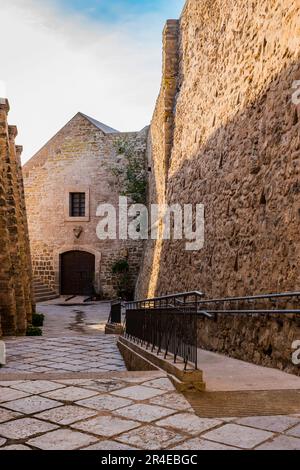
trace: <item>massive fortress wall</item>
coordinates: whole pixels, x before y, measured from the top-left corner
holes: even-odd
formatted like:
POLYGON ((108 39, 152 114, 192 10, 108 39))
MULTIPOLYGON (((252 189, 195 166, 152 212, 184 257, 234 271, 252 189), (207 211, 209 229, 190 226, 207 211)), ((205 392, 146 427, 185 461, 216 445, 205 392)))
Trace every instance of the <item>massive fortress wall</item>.
POLYGON ((138 297, 202 288, 210 297, 290 290, 300 287, 300 185, 299 181, 300 159, 300 107, 292 103, 293 82, 300 79, 300 9, 298 1, 286 0, 277 3, 272 0, 253 1, 233 0, 189 0, 186 5, 180 20, 168 22, 164 32, 163 77, 161 90, 151 125, 149 160, 152 167, 150 186, 150 201, 173 203, 203 203, 205 207, 205 248, 198 252, 186 252, 182 241, 148 243, 137 290, 138 297))
POLYGON ((22 147, 14 145, 17 134, 17 127, 8 125, 7 118, 9 107, 7 100, 0 99, 0 335, 20 335, 25 334, 27 326, 31 321, 34 305, 32 286, 31 265, 30 251, 23 182, 20 156, 21 158, 22 147))
MULTIPOLYGON (((204 291, 208 298, 300 290, 300 105, 292 101, 294 81, 300 80, 300 8, 298 0, 252 0, 188 0, 179 21, 168 21, 164 32, 163 79, 149 135, 148 157, 152 170, 150 181, 149 201, 164 203, 203 203, 205 207, 205 246, 199 252, 186 252, 184 241, 147 241, 135 296, 141 298, 196 289, 204 291)), ((203 320, 199 326, 199 343, 208 348, 260 364, 277 367, 299 374, 299 368, 291 364, 292 342, 300 336, 299 319, 265 318, 239 318, 220 315, 218 321, 203 320)))

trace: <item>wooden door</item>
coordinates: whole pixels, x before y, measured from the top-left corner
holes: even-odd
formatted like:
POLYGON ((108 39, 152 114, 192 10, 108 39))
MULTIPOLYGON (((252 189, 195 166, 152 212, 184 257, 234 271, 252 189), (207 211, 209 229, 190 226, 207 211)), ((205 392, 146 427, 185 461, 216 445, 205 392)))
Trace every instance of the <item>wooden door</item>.
POLYGON ((93 294, 93 284, 95 272, 95 256, 87 252, 81 251, 70 251, 61 255, 61 295, 89 295, 93 294))

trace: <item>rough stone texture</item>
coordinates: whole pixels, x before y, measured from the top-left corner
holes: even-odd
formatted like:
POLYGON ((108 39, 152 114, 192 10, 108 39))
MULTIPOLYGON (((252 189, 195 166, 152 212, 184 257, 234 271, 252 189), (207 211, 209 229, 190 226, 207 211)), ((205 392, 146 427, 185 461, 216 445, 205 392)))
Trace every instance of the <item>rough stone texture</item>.
POLYGON ((234 424, 227 424, 222 427, 218 429, 209 432, 203 435, 204 438, 210 440, 245 449, 251 449, 269 439, 275 435, 271 433, 261 430, 244 427, 234 424))
MULTIPOLYGON (((149 133, 148 159, 152 169, 149 192, 149 202, 205 204, 205 246, 199 252, 186 252, 183 240, 147 241, 136 291, 137 299, 156 295, 202 289, 208 298, 299 290, 300 236, 299 232, 300 210, 299 185, 300 153, 299 125, 300 107, 292 103, 293 82, 300 79, 300 65, 299 4, 296 0, 248 2, 228 0, 188 0, 179 22, 177 42, 175 23, 172 42, 167 26, 164 37, 164 53, 163 82, 149 133), (174 99, 173 78, 169 86, 169 70, 177 64, 177 86, 174 99), (169 93, 170 101, 165 103, 165 93, 169 93), (174 105, 170 114, 170 103, 173 99, 174 105)), ((206 321, 198 327, 202 332, 200 339, 205 347, 258 363, 275 366, 298 374, 300 369, 291 365, 291 342, 300 336, 298 319, 234 319, 221 317, 217 323, 206 321)))
POLYGON ((29 444, 43 450, 74 450, 81 446, 86 446, 93 443, 98 440, 96 438, 82 433, 76 432, 66 429, 60 429, 55 431, 54 431, 35 438, 28 441, 29 444))
POLYGON ((115 286, 111 268, 114 261, 127 257, 130 269, 129 278, 134 287, 138 273, 143 243, 139 241, 123 240, 99 240, 96 233, 96 228, 101 219, 95 215, 99 203, 111 204, 117 207, 120 190, 112 171, 117 162, 121 168, 125 157, 118 154, 116 147, 118 141, 126 139, 134 143, 135 147, 143 154, 146 146, 147 128, 139 132, 125 133, 105 133, 79 112, 72 120, 68 123, 34 156, 24 166, 25 193, 28 210, 28 218, 32 253, 34 277, 57 293, 60 294, 60 254, 74 250, 85 251, 95 255, 95 291, 110 299, 116 295, 115 286), (89 202, 85 218, 69 218, 68 192, 88 192, 89 202))
POLYGON ((34 310, 31 261, 26 212, 21 164, 20 159, 22 147, 14 145, 17 134, 17 127, 9 126, 7 120, 9 109, 8 101, 0 98, 0 238, 1 242, 0 251, 0 335, 24 335, 28 325, 31 321, 32 314, 34 310))

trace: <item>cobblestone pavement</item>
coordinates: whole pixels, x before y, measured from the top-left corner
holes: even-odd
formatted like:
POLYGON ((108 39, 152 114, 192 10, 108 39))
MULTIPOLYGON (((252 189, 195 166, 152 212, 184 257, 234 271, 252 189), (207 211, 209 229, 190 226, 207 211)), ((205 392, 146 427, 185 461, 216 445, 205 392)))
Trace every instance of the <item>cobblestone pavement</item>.
POLYGON ((176 391, 163 372, 127 372, 116 345, 116 337, 103 335, 103 326, 108 316, 107 305, 97 306, 80 306, 80 315, 77 307, 42 306, 39 310, 47 315, 43 338, 19 338, 6 340, 8 361, 7 366, 0 369, 0 450, 32 450, 36 449, 53 450, 89 449, 94 450, 161 449, 194 450, 283 449, 300 449, 300 415, 241 418, 199 418, 184 397, 176 391))
POLYGON ((69 450, 82 449, 92 450, 165 449, 188 450, 288 449, 300 449, 300 416, 285 416, 215 419, 201 418, 195 415, 186 399, 176 392, 168 379, 162 374, 154 372, 138 373, 121 372, 105 379, 68 379, 25 381, 0 381, 0 450, 19 449, 69 450))

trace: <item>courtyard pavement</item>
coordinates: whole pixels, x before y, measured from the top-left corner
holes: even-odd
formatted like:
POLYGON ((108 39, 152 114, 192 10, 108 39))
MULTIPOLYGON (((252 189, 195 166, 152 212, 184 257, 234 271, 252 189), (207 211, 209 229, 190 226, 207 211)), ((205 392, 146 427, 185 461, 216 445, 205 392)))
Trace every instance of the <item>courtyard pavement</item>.
POLYGON ((103 335, 103 327, 108 315, 108 304, 63 307, 44 304, 38 306, 38 310, 47 314, 43 338, 20 338, 7 340, 8 365, 0 370, 0 450, 78 450, 119 450, 138 449, 157 450, 161 449, 190 450, 289 449, 300 450, 300 414, 281 416, 260 416, 244 418, 203 418, 196 415, 187 400, 177 392, 163 372, 128 372, 116 346, 116 337, 103 335))

